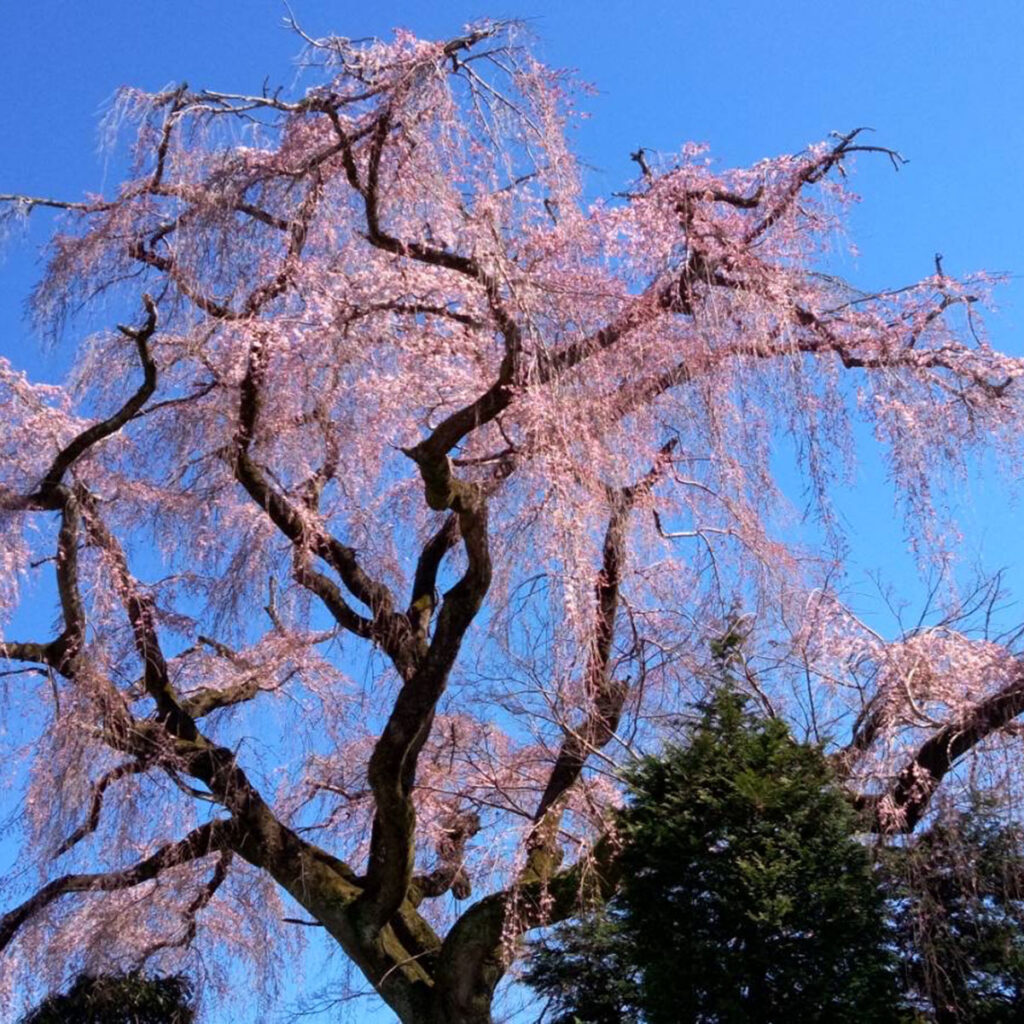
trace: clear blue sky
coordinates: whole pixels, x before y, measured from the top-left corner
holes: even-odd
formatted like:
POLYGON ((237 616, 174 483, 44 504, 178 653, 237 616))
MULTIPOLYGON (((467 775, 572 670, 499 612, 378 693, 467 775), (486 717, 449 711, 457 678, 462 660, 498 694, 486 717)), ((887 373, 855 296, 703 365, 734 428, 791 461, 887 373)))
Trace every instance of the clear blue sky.
MULTIPOLYGON (((934 252, 943 252, 948 274, 987 269, 1014 275, 997 297, 1002 310, 988 321, 993 342, 1018 355, 1024 351, 1024 4, 1017 0, 862 0, 856 3, 821 0, 676 0, 670 3, 639 0, 524 0, 516 7, 478 2, 358 3, 297 0, 292 7, 309 34, 382 35, 398 24, 434 38, 457 34, 465 21, 484 16, 525 18, 537 36, 539 52, 550 64, 573 67, 599 90, 585 105, 592 115, 579 131, 580 150, 594 169, 592 192, 611 192, 634 172, 627 155, 639 145, 673 151, 685 140, 706 141, 722 163, 742 163, 803 146, 833 131, 871 124, 879 141, 902 151, 911 162, 897 175, 886 161, 861 160, 854 184, 865 200, 853 215, 852 235, 862 254, 846 273, 869 287, 896 286, 931 273, 934 252)), ((293 82, 298 41, 280 26, 284 8, 274 0, 119 0, 4 2, 0 6, 0 190, 73 198, 114 185, 97 150, 97 115, 120 84, 154 89, 186 78, 192 86, 246 91, 293 82)), ((0 353, 37 374, 55 378, 66 363, 68 347, 41 360, 22 314, 22 304, 38 271, 36 251, 49 221, 37 215, 28 237, 8 242, 0 259, 0 353)), ((909 585, 910 564, 897 529, 893 540, 892 503, 880 466, 867 462, 856 495, 845 502, 859 570, 883 569, 892 583, 909 585), (873 525, 881 520, 886 543, 877 544, 873 525)), ((1024 547, 1008 497, 983 474, 972 484, 973 504, 965 507, 967 563, 980 558, 989 570, 1006 566, 1018 599, 1024 595, 1024 547)), ((383 1019, 353 1010, 355 1020, 383 1019)))

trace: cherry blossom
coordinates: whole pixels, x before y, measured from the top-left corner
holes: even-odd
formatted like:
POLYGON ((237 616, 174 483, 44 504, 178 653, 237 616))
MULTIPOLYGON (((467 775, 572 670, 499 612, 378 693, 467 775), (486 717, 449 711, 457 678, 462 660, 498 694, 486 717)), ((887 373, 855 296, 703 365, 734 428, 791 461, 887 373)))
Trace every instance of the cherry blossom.
POLYGON ((15 777, 27 779, 21 832, 41 877, 11 879, 0 934, 6 976, 52 980, 70 963, 189 963, 215 985, 226 955, 265 971, 295 955, 296 919, 322 926, 402 1021, 489 1022, 491 997, 529 930, 571 914, 581 898, 614 891, 619 767, 662 743, 714 681, 709 643, 739 621, 745 630, 742 674, 753 698, 827 744, 869 831, 912 830, 963 763, 996 776, 1024 706, 1024 667, 1011 642, 977 635, 970 607, 893 638, 872 633, 838 598, 843 536, 830 497, 868 426, 886 459, 923 559, 948 565, 948 533, 933 488, 983 452, 1020 460, 1020 360, 990 348, 978 313, 994 281, 933 275, 890 291, 863 292, 826 269, 852 195, 845 180, 855 158, 902 161, 860 129, 744 169, 721 169, 704 146, 633 154, 638 175, 617 195, 591 202, 570 139, 581 89, 522 48, 514 24, 483 24, 450 41, 306 39, 306 92, 124 91, 105 129, 130 147, 130 176, 108 195, 75 200, 3 196, 12 216, 59 211, 32 308, 41 328, 70 342, 82 301, 121 318, 80 342, 66 386, 38 385, 0 361, 0 644, 15 777), (777 473, 779 453, 792 447, 826 542, 806 545, 777 473), (23 602, 48 598, 59 608, 51 635, 24 640, 8 626, 23 602))

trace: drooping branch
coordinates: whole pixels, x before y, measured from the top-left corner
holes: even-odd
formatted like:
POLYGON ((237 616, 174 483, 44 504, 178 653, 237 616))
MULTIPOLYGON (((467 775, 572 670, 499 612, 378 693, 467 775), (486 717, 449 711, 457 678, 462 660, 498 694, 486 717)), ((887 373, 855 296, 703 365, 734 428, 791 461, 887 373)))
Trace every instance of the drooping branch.
POLYGON ((185 909, 184 914, 186 926, 183 932, 175 938, 163 940, 147 947, 144 951, 141 959, 147 959, 163 949, 185 947, 192 943, 197 934, 197 916, 210 902, 227 878, 234 854, 230 848, 225 848, 221 852, 210 878, 185 909))
MULTIPOLYGON (((275 682, 266 682, 263 676, 264 670, 222 642, 200 634, 197 638, 198 644, 208 647, 230 663, 242 675, 238 682, 222 687, 205 686, 193 691, 180 700, 183 711, 197 720, 219 709, 232 706, 252 700, 261 693, 273 691, 281 687, 295 674, 294 670, 275 682)), ((277 615, 273 602, 275 593, 271 590, 271 604, 267 607, 276 629, 283 631, 284 627, 277 615)), ((198 648, 194 647, 182 652, 179 658, 194 652, 198 648)))
MULTIPOLYGON (((538 826, 578 779, 590 754, 604 747, 615 733, 629 689, 628 685, 611 679, 611 655, 621 582, 627 555, 626 543, 629 518, 637 500, 648 494, 666 465, 677 442, 673 439, 662 447, 658 461, 640 481, 629 487, 608 490, 611 512, 604 539, 602 564, 595 586, 595 616, 592 645, 586 669, 585 690, 589 708, 584 721, 579 727, 569 726, 534 816, 538 826)), ((549 822, 547 828, 538 829, 540 845, 547 846, 555 825, 549 822)), ((560 810, 556 810, 555 817, 560 818, 560 810)))
POLYGON ((225 849, 232 839, 232 825, 227 821, 214 821, 200 826, 180 841, 162 847, 150 856, 125 869, 103 873, 65 875, 47 884, 21 905, 0 918, 0 951, 4 950, 24 923, 55 901, 66 895, 78 892, 109 892, 133 887, 156 878, 161 872, 178 865, 199 859, 213 852, 225 849))
MULTIPOLYGON (((769 361, 811 357, 836 359, 845 369, 873 372, 903 371, 920 376, 941 370, 949 379, 940 381, 937 374, 932 378, 936 385, 950 391, 953 382, 961 381, 964 388, 975 388, 989 400, 1000 399, 1024 368, 1012 368, 993 379, 965 358, 971 350, 960 346, 946 346, 934 349, 913 347, 919 330, 909 326, 902 344, 887 351, 858 352, 858 340, 843 340, 837 329, 859 326, 838 316, 815 315, 797 305, 791 311, 792 322, 807 330, 807 334, 785 335, 779 327, 760 340, 744 339, 711 352, 688 357, 668 369, 644 378, 637 378, 608 396, 609 419, 616 422, 674 389, 712 376, 732 363, 754 360, 769 361)), ((935 319, 952 305, 974 301, 967 298, 954 300, 943 296, 924 318, 935 319)), ((873 343, 873 337, 863 330, 862 341, 867 344, 873 343)))
POLYGON ((235 475, 239 482, 296 549, 295 563, 297 580, 320 597, 341 626, 357 635, 376 639, 401 666, 405 661, 405 641, 409 620, 395 612, 395 601, 388 587, 369 576, 358 562, 355 551, 320 529, 274 486, 252 456, 251 451, 262 403, 261 392, 269 354, 266 339, 259 337, 251 345, 248 367, 242 383, 238 430, 236 434, 235 475), (311 569, 306 552, 320 557, 336 571, 350 593, 370 609, 371 616, 368 620, 351 608, 338 588, 324 576, 311 569))
POLYGON ((85 607, 79 590, 78 551, 80 542, 81 510, 77 497, 63 484, 52 489, 51 499, 59 503, 61 523, 58 535, 55 562, 58 593, 61 605, 64 627, 59 635, 48 643, 30 642, 0 642, 0 657, 42 664, 67 677, 73 676, 78 656, 84 641, 86 624, 85 607))
POLYGON ((995 693, 963 711, 950 723, 932 734, 917 750, 913 757, 899 772, 887 793, 857 798, 856 803, 866 815, 872 829, 881 833, 911 832, 920 821, 939 785, 960 758, 989 737, 1003 729, 1024 712, 1024 666, 1017 664, 1012 680, 995 693))
POLYGON ((299 584, 319 598, 341 628, 363 638, 372 639, 379 634, 372 620, 364 618, 353 611, 336 583, 327 576, 313 569, 310 553, 297 543, 293 550, 293 577, 299 584))
POLYGON ((156 613, 152 597, 141 588, 131 572, 121 544, 100 518, 95 500, 84 488, 80 488, 89 540, 104 553, 113 571, 115 588, 120 598, 131 627, 136 651, 143 665, 143 685, 156 704, 159 719, 173 736, 194 742, 199 736, 194 720, 182 709, 179 697, 172 683, 156 626, 156 613))
POLYGON ((79 434, 59 452, 39 486, 39 493, 48 496, 62 480, 65 473, 79 458, 100 441, 116 433, 140 411, 156 389, 157 369, 148 345, 157 328, 157 307, 152 297, 145 293, 142 300, 148 316, 141 328, 120 327, 121 332, 135 341, 144 372, 144 380, 137 390, 117 412, 79 434))
POLYGON ((88 814, 85 821, 66 838, 57 849, 54 856, 58 857, 69 851, 81 840, 95 831, 99 825, 104 795, 110 784, 130 775, 143 773, 148 770, 149 764, 142 760, 133 760, 119 765, 104 774, 94 785, 88 814))
POLYGON ((85 637, 86 614, 79 588, 79 548, 82 541, 82 519, 88 503, 88 493, 84 488, 65 485, 63 478, 79 459, 102 440, 116 433, 141 411, 155 390, 157 370, 148 345, 157 328, 157 307, 149 294, 142 296, 147 315, 140 328, 121 326, 121 332, 135 341, 145 377, 134 394, 113 414, 79 433, 57 453, 33 493, 10 505, 21 510, 59 510, 61 520, 55 560, 57 583, 63 619, 63 631, 50 643, 8 643, 0 647, 3 657, 34 661, 47 665, 64 675, 70 675, 85 637))
MULTIPOLYGON (((111 212, 130 201, 145 195, 177 199, 187 203, 202 198, 201 190, 195 185, 161 182, 154 184, 151 180, 136 186, 127 188, 114 200, 70 201, 24 194, 0 194, 0 202, 24 207, 30 211, 37 207, 80 213, 88 216, 111 212)), ((281 231, 288 231, 288 221, 248 202, 240 200, 230 202, 229 209, 281 231)), ((165 237, 188 219, 187 213, 182 213, 169 224, 160 227, 147 237, 165 237)))

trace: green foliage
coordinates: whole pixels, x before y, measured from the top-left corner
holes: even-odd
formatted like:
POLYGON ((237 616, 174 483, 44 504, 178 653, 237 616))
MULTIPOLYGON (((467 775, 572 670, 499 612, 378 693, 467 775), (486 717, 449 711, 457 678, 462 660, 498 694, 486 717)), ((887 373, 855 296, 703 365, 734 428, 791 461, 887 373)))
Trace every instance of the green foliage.
POLYGON ((191 987, 187 979, 180 975, 165 977, 149 977, 138 971, 95 976, 81 974, 66 993, 52 995, 22 1019, 21 1024, 192 1024, 195 1014, 191 1006, 191 987))
MULTIPOLYGON (((939 1024, 1010 1024, 1024 1019, 1024 827, 1001 819, 992 806, 978 799, 967 810, 947 810, 922 834, 881 850, 874 875, 866 851, 852 839, 856 824, 818 749, 794 742, 782 722, 756 719, 728 683, 718 691, 683 744, 638 765, 630 777, 630 801, 619 822, 625 842, 623 891, 611 904, 556 927, 534 950, 526 982, 548 999, 553 1024, 686 1024, 690 1022, 873 1021, 909 1020, 939 1024)), ((721 648, 720 664, 725 679, 736 645, 721 648)))
POLYGON ((534 946, 524 981, 548 1000, 552 1024, 634 1024, 640 1020, 638 1008, 640 998, 639 971, 622 931, 621 916, 614 905, 608 908, 594 908, 579 918, 555 927, 545 941, 534 946))
POLYGON ((932 827, 903 847, 884 851, 884 862, 896 939, 901 951, 901 984, 909 1004, 929 1022, 965 1024, 999 1024, 1024 1020, 1024 829, 1001 820, 991 805, 978 800, 967 810, 942 813, 932 827))
POLYGON ((639 764, 630 775, 630 801, 618 822, 625 841, 623 890, 601 919, 588 916, 580 927, 560 926, 535 960, 527 981, 548 998, 559 1023, 645 1020, 652 1024, 698 1022, 887 1021, 900 1019, 882 897, 866 850, 855 841, 853 812, 835 786, 826 760, 818 748, 795 742, 782 721, 755 718, 727 679, 736 644, 724 643, 714 652, 726 679, 682 744, 639 764))
POLYGON ((643 1008, 651 1024, 686 1021, 881 1021, 894 1019, 894 988, 881 897, 866 850, 853 839, 855 824, 851 810, 835 786, 826 760, 818 748, 794 742, 784 722, 755 718, 732 686, 720 687, 684 744, 639 764, 630 777, 632 798, 620 821, 624 836, 623 930, 643 971, 643 1008))

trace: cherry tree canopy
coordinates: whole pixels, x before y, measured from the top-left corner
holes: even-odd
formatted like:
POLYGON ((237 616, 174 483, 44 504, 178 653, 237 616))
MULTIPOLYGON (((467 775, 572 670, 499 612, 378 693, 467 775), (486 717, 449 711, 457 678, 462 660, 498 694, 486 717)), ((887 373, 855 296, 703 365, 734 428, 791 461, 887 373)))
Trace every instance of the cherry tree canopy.
POLYGON ((41 386, 0 360, 0 611, 9 616, 55 575, 60 612, 49 636, 1 636, 7 715, 23 723, 5 764, 25 766, 24 848, 43 876, 29 898, 19 876, 0 928, 4 983, 90 955, 109 965, 175 964, 209 949, 257 962, 295 938, 294 901, 336 941, 403 1022, 489 1022, 493 993, 528 930, 572 913, 581 897, 615 888, 615 839, 605 828, 620 793, 614 766, 656 745, 702 691, 710 641, 729 622, 747 633, 747 684, 763 704, 830 747, 870 830, 912 830, 962 758, 996 785, 1024 705, 1024 665, 1004 643, 961 627, 965 613, 887 641, 857 622, 831 590, 843 541, 828 491, 870 433, 887 458, 924 558, 944 555, 932 489, 982 451, 1020 459, 1020 361, 986 345, 975 309, 986 285, 936 274, 914 285, 868 295, 826 271, 846 204, 845 168, 854 155, 901 162, 859 130, 743 170, 720 171, 696 145, 664 157, 637 151, 637 178, 608 200, 588 204, 571 142, 575 86, 515 44, 515 26, 483 25, 450 42, 305 40, 314 86, 298 96, 171 89, 155 95, 124 91, 110 129, 131 136, 131 172, 112 194, 77 201, 4 195, 11 219, 45 206, 61 212, 32 308, 43 328, 63 332, 83 306, 122 325, 86 338, 67 386, 41 386), (817 519, 804 532, 785 501, 798 480, 817 519))

